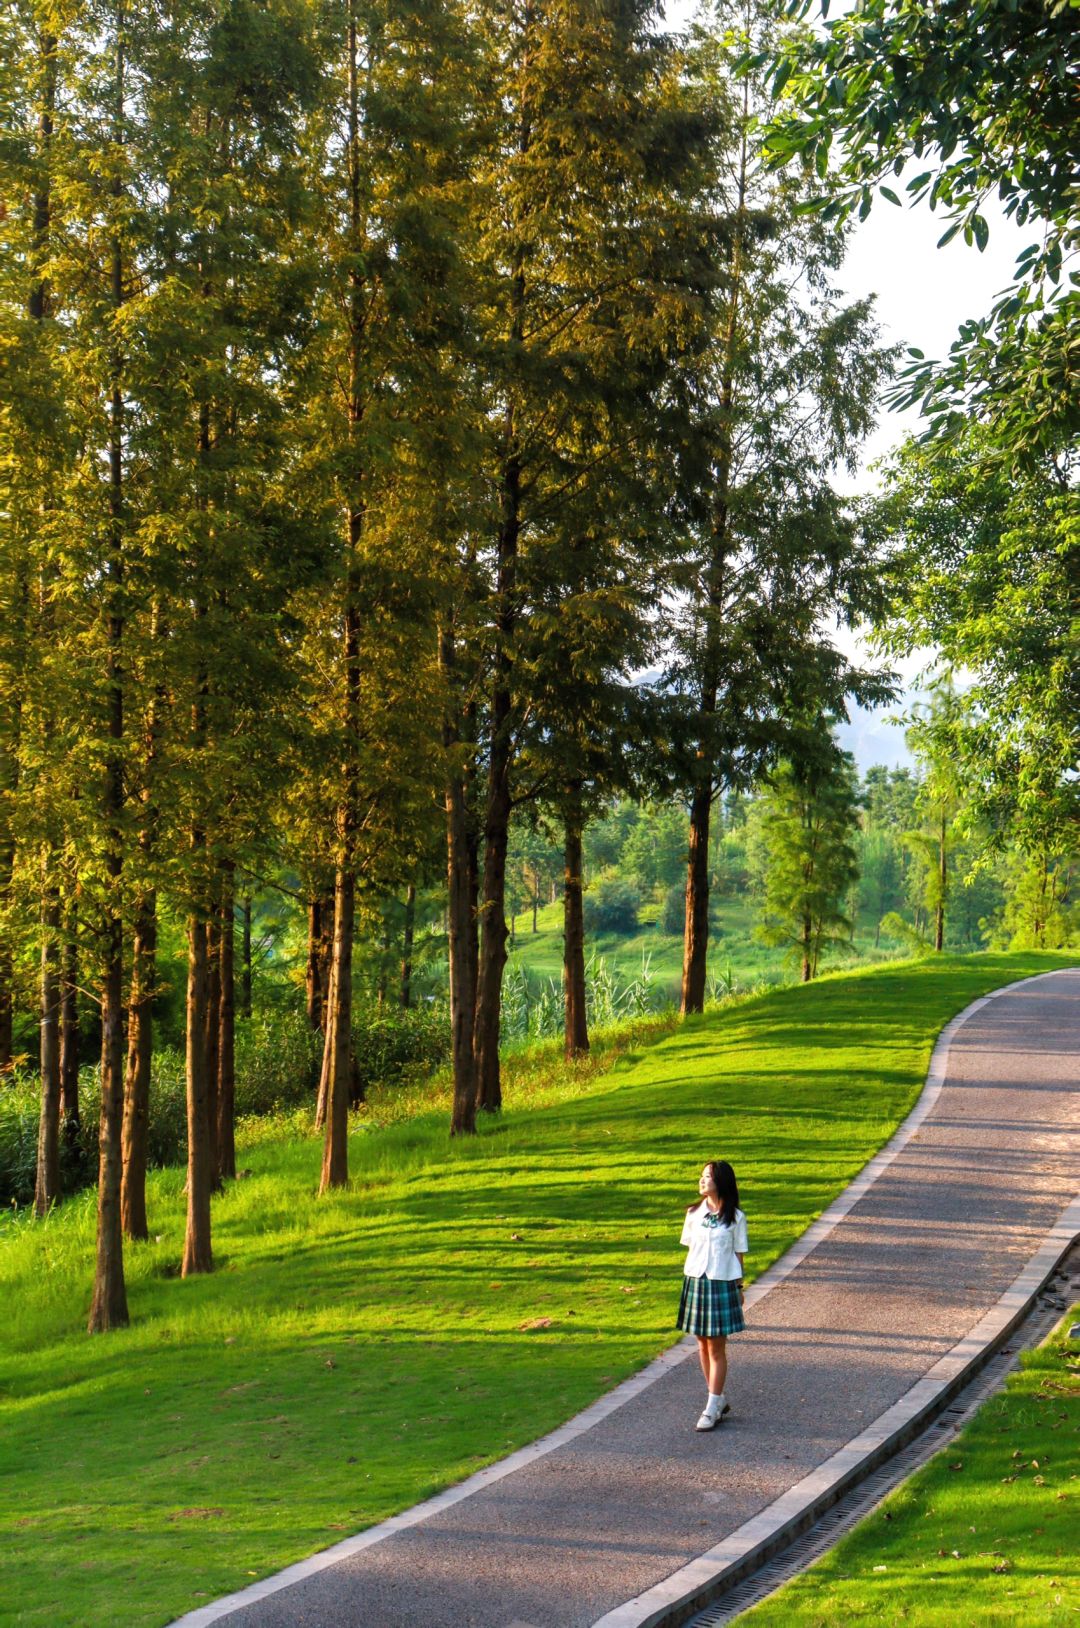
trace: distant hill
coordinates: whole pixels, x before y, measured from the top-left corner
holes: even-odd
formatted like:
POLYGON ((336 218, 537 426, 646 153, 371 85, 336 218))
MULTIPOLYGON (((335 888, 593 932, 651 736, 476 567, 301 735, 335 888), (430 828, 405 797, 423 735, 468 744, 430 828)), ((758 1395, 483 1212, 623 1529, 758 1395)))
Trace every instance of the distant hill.
POLYGON ((851 707, 851 722, 837 726, 837 737, 842 748, 852 753, 858 770, 861 774, 876 763, 891 767, 914 766, 914 759, 906 744, 904 730, 900 724, 888 721, 907 711, 913 699, 912 695, 902 695, 897 701, 880 710, 872 711, 856 706, 851 707))

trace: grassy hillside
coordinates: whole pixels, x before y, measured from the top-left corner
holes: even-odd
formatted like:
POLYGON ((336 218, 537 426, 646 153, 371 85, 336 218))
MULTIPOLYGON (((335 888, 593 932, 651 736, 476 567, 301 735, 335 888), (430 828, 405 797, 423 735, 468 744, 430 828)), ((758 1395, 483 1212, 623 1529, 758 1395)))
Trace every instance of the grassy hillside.
MULTIPOLYGON (((730 974, 739 988, 748 989, 762 984, 775 985, 792 980, 796 973, 781 949, 763 945, 753 937, 759 915, 748 898, 734 897, 721 900, 710 935, 709 971, 718 984, 730 974)), ((605 933, 588 935, 585 953, 597 952, 625 979, 639 974, 643 956, 647 957, 658 996, 674 1001, 678 999, 682 969, 683 935, 664 933, 657 920, 661 907, 655 902, 642 905, 639 930, 630 936, 605 933)), ((563 949, 563 906, 561 901, 542 907, 537 914, 537 933, 532 930, 533 918, 531 908, 515 917, 511 962, 525 967, 532 977, 561 980, 563 949)), ((825 965, 834 969, 879 959, 902 950, 886 937, 875 947, 875 924, 868 918, 857 925, 854 950, 835 955, 825 965)))
POLYGON ((565 1076, 538 1106, 510 1093, 506 1111, 473 1141, 447 1141, 444 1095, 431 1110, 351 1137, 352 1188, 318 1201, 319 1143, 307 1136, 246 1146, 243 1177, 215 1202, 216 1274, 183 1282, 176 1276, 183 1238, 183 1172, 158 1171, 149 1184, 153 1242, 128 1252, 131 1329, 91 1340, 82 1331, 91 1274, 94 1208, 89 1196, 66 1205, 44 1225, 9 1220, 0 1230, 0 1289, 6 1313, 0 1340, 0 1624, 95 1627, 154 1625, 401 1509, 552 1428, 672 1343, 679 1282, 681 1213, 705 1156, 728 1156, 737 1167, 751 1224, 753 1274, 778 1256, 882 1144, 919 1092, 935 1035, 950 1016, 988 988, 1062 963, 1054 956, 984 956, 889 966, 777 991, 684 1024, 606 1073, 565 1076))

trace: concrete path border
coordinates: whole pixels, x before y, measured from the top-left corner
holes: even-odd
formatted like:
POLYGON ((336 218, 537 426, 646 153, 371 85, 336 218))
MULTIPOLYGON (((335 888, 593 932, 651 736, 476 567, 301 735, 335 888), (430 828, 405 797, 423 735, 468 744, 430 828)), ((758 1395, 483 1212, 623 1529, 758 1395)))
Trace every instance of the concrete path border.
MULTIPOLYGON (((683 1620, 705 1607, 720 1577, 732 1582, 806 1526, 845 1490, 916 1433, 926 1418, 943 1406, 990 1351, 1004 1339, 1080 1232, 1080 1197, 1064 1213, 1023 1273, 986 1317, 894 1406, 811 1474, 717 1546, 653 1588, 600 1618, 594 1628, 645 1628, 683 1620), (1057 1251, 1033 1287, 1027 1287, 1030 1275, 1049 1250, 1057 1251)), ((460 1502, 580 1436, 640 1394, 696 1352, 696 1342, 688 1337, 551 1433, 429 1499, 244 1588, 176 1618, 169 1628, 207 1628, 229 1614, 316 1574, 460 1502)), ((748 1288, 745 1298, 748 1309, 786 1278, 835 1228, 907 1145, 936 1103, 945 1082, 950 1045, 958 1029, 989 1002, 1033 981, 1077 970, 1062 967, 1009 983, 977 999, 943 1027, 933 1050, 925 1084, 918 1101, 886 1145, 796 1242, 748 1288)))

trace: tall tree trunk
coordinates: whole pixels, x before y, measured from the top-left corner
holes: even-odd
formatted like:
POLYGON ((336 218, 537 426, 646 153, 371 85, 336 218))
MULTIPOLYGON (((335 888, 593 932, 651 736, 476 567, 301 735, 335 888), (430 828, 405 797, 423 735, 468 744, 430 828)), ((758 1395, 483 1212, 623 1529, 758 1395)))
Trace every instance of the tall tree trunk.
POLYGON ((184 1277, 213 1270, 211 1242, 211 1196, 214 1180, 213 1158, 210 1133, 207 1081, 206 1009, 207 1005, 207 923, 193 913, 188 920, 188 967, 186 1021, 186 1063, 188 1150, 187 1173, 187 1219, 182 1271, 184 1277))
MULTIPOLYGON (((487 793, 483 835, 483 874, 474 1048, 476 1057, 478 1109, 490 1112, 501 1108, 499 1045, 502 981, 506 961, 505 874, 511 804, 513 647, 518 621, 517 565, 522 519, 522 464, 516 381, 512 376, 506 392, 503 421, 499 527, 496 538, 495 631, 487 793)), ((520 221, 513 223, 508 331, 513 356, 524 341, 527 295, 526 263, 529 250, 525 225, 520 221)), ((517 147, 522 158, 531 147, 531 112, 523 100, 519 112, 517 147)), ((526 9, 525 26, 528 31, 530 15, 526 9)))
MULTIPOLYGON (((123 1231, 132 1240, 147 1240, 146 1186, 153 1037, 152 1013, 157 981, 157 891, 145 882, 136 904, 128 1019, 128 1050, 123 1112, 121 1214, 123 1231)), ((166 693, 164 683, 158 682, 145 714, 143 736, 144 757, 138 844, 143 877, 147 879, 153 867, 159 823, 154 786, 166 693)), ((157 602, 151 614, 151 637, 157 641, 165 636, 165 625, 157 602)))
POLYGON ((354 907, 354 880, 350 865, 341 864, 335 878, 335 927, 327 1023, 327 1090, 324 1149, 319 1192, 346 1185, 348 1180, 347 1145, 349 1100, 352 1081, 350 1066, 352 951, 354 907))
POLYGON ((321 958, 322 936, 321 911, 323 902, 320 895, 308 900, 308 945, 305 978, 306 1007, 309 1024, 315 1030, 321 1030, 323 1025, 324 990, 321 979, 321 958))
POLYGON ((475 911, 475 846, 470 840, 465 771, 460 759, 461 732, 456 719, 455 668, 455 643, 452 631, 444 625, 439 632, 439 662, 446 692, 446 714, 443 737, 447 760, 445 800, 447 840, 448 936, 451 1033, 454 1088, 450 1135, 475 1133, 476 1075, 473 1041, 476 980, 475 911))
POLYGON ((347 41, 348 103, 346 121, 346 159, 349 203, 347 299, 348 387, 346 404, 349 454, 344 480, 347 554, 342 598, 344 698, 341 798, 337 812, 337 854, 334 897, 334 935, 325 1023, 324 1083, 319 1092, 324 1101, 325 1134, 319 1193, 348 1184, 348 1109, 352 1085, 351 1048, 352 967, 355 900, 355 851, 359 795, 360 665, 359 562, 365 522, 363 429, 366 406, 365 346, 368 291, 363 261, 365 226, 359 90, 359 29, 357 0, 348 0, 347 41))
POLYGON ((221 1191, 220 1161, 217 1140, 219 1090, 219 1056, 221 1012, 220 941, 220 902, 216 881, 211 913, 206 925, 206 994, 204 1028, 206 1059, 207 1120, 212 1172, 212 1192, 221 1191))
MULTIPOLYGON (((122 389, 123 358, 118 349, 111 356, 112 387, 110 416, 109 555, 105 575, 105 605, 107 624, 108 749, 105 767, 105 870, 107 886, 103 928, 102 1031, 102 1063, 96 1258, 94 1287, 88 1322, 88 1332, 102 1332, 128 1323, 120 1203, 122 1178, 123 1054, 123 922, 120 893, 123 862, 122 819, 125 799, 123 767, 124 719, 123 620, 122 601, 124 578, 124 407, 122 389)), ((121 149, 124 137, 125 58, 124 47, 126 24, 124 0, 119 0, 116 14, 114 140, 121 149)), ((124 303, 123 268, 118 221, 114 223, 111 250, 111 290, 113 311, 118 315, 124 303)), ((118 215, 124 185, 118 169, 110 191, 118 215)))
POLYGON ((128 1051, 123 1106, 121 1213, 123 1231, 131 1240, 146 1240, 149 1234, 146 1207, 146 1189, 152 1048, 152 1003, 156 980, 156 952, 157 930, 156 893, 152 890, 139 898, 134 925, 131 982, 128 1021, 128 1051))
POLYGON ((812 922, 810 917, 806 916, 803 920, 803 928, 801 937, 802 965, 801 981, 808 982, 812 980, 813 974, 812 951, 812 922))
POLYGON ((41 1091, 34 1207, 35 1216, 44 1217, 60 1198, 59 1138, 60 1114, 59 1020, 60 986, 59 968, 60 898, 58 886, 46 871, 42 904, 40 1052, 41 1091))
POLYGON ((60 1078, 61 1108, 66 1136, 72 1141, 77 1140, 80 1124, 79 1081, 79 1055, 80 1037, 78 999, 79 960, 77 938, 78 914, 76 898, 72 897, 68 909, 67 927, 62 953, 60 1005, 60 1078))
POLYGON ((947 826, 946 817, 943 811, 940 817, 938 839, 938 901, 935 914, 935 951, 940 952, 944 950, 945 907, 947 884, 947 856, 946 833, 947 826))
POLYGON ((383 928, 380 938, 380 954, 376 993, 376 1003, 380 1009, 386 1005, 392 943, 389 923, 384 920, 383 928))
POLYGON ((217 1147, 219 1174, 233 1180, 236 1175, 235 1134, 235 891, 234 868, 231 862, 225 862, 223 870, 219 937, 220 987, 218 1053, 218 1098, 217 1147))
POLYGON ((749 90, 744 85, 743 130, 740 155, 727 322, 724 335, 717 456, 716 500, 713 514, 709 556, 704 573, 704 608, 699 710, 703 730, 692 790, 687 876, 681 1008, 684 1014, 703 1011, 706 989, 709 922, 708 848, 712 801, 715 789, 716 769, 711 734, 722 679, 721 624, 725 603, 727 558, 731 546, 729 504, 733 451, 731 427, 735 403, 735 369, 747 234, 747 210, 749 90))
POLYGON ((571 789, 564 818, 564 962, 563 966, 565 1055, 568 1060, 589 1051, 586 1003, 583 903, 582 857, 583 819, 579 786, 571 789))
MULTIPOLYGON (((711 773, 702 765, 691 803, 685 910, 684 952, 681 997, 681 1008, 684 1014, 703 1011, 706 989, 709 922, 709 891, 708 856, 713 788, 711 773)), ((710 715, 715 709, 716 688, 711 693, 710 715)))
POLYGON ((252 1008, 252 900, 250 894, 245 894, 242 904, 242 965, 241 988, 241 1015, 250 1019, 252 1008))
POLYGON ((409 883, 406 895, 401 966, 400 973, 400 1004, 403 1009, 409 1009, 411 1002, 412 960, 415 918, 416 888, 414 883, 409 883))
MULTIPOLYGON (((501 1109, 499 1046, 502 980, 507 957, 508 930, 505 915, 505 877, 511 804, 510 781, 511 760, 509 658, 497 658, 497 669, 506 669, 496 683, 492 705, 488 784, 483 840, 484 845, 479 957, 474 1035, 478 1109, 490 1112, 501 1109)), ((504 642, 509 642, 514 616, 509 599, 517 544, 515 523, 513 550, 507 553, 500 575, 503 585, 501 596, 504 606, 498 617, 504 642)))

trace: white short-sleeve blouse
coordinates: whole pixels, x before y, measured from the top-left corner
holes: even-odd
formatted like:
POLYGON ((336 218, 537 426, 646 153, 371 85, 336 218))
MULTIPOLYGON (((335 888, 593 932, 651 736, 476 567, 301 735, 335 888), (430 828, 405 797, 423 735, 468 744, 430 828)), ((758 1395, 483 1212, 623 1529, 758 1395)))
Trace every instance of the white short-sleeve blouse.
POLYGON ((738 1256, 749 1252, 745 1214, 741 1209, 736 1209, 734 1221, 729 1225, 721 1223, 718 1217, 709 1211, 707 1203, 704 1199, 701 1204, 688 1211, 683 1224, 681 1242, 687 1249, 683 1275, 723 1280, 738 1280, 743 1274, 738 1256))

